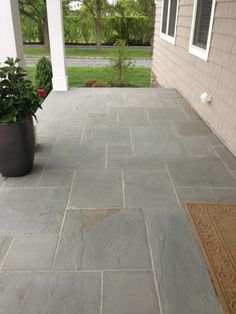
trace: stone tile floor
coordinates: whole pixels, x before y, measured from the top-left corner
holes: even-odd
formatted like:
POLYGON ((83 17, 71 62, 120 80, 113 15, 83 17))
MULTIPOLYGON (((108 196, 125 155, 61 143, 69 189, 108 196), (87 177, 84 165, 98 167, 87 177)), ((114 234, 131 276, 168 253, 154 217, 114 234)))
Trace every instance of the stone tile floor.
POLYGON ((222 311, 183 206, 186 201, 197 202, 236 202, 236 160, 175 89, 77 89, 64 93, 52 92, 44 104, 44 110, 38 113, 38 144, 34 169, 31 174, 21 178, 0 178, 0 314, 32 313, 125 314, 220 314, 222 311))

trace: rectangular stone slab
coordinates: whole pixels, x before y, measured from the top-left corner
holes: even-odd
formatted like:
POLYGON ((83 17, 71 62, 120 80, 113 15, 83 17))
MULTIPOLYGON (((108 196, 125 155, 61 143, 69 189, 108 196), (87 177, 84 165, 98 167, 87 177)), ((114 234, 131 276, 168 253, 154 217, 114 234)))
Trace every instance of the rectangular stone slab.
POLYGON ((112 209, 110 210, 84 210, 68 211, 66 217, 63 229, 56 258, 55 269, 59 270, 64 269, 85 269, 89 270, 94 269, 127 269, 150 268, 151 264, 149 251, 143 214, 141 210, 126 210, 112 209))
POLYGON ((160 314, 156 290, 154 284, 153 273, 150 271, 146 272, 136 271, 131 272, 104 272, 103 310, 103 314, 119 314, 123 313, 142 314, 160 314))
POLYGON ((31 272, 13 273, 15 272, 6 273, 2 272, 0 275, 0 304, 1 312, 10 314, 23 313, 28 314, 32 313, 36 314, 49 313, 65 313, 96 314, 100 314, 101 284, 101 277, 100 273, 67 273, 49 272, 43 273, 31 272))

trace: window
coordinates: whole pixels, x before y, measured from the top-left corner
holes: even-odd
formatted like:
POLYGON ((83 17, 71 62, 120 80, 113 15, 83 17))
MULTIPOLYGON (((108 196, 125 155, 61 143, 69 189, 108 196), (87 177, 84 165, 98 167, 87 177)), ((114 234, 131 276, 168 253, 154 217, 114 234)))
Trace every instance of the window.
POLYGON ((162 15, 161 32, 160 36, 163 40, 164 39, 173 44, 175 44, 176 23, 177 15, 178 0, 163 0, 162 11, 162 15))
POLYGON ((213 21, 215 6, 215 0, 195 0, 194 4, 192 26, 190 40, 189 52, 199 57, 206 61, 208 60, 208 56, 210 47, 211 35, 212 31, 213 21))

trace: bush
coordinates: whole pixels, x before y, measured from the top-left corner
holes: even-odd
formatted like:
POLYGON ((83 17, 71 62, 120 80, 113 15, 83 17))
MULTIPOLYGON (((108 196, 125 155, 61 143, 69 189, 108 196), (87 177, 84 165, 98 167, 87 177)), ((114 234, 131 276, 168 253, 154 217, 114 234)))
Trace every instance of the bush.
POLYGON ((102 81, 98 81, 94 79, 88 79, 90 80, 86 80, 84 84, 86 88, 87 87, 106 87, 108 86, 107 83, 106 83, 102 81))
POLYGON ((88 79, 90 80, 86 80, 84 84, 86 88, 87 87, 91 87, 95 85, 94 84, 96 83, 96 80, 94 79, 88 79))
POLYGON ((114 85, 119 87, 126 86, 125 81, 125 74, 126 72, 132 65, 133 64, 129 57, 127 57, 125 52, 127 48, 126 44, 124 40, 118 39, 120 40, 117 40, 114 46, 117 47, 116 53, 117 55, 113 58, 110 59, 111 65, 112 68, 114 73, 115 79, 114 85))
POLYGON ((41 57, 36 66, 35 82, 38 89, 44 89, 48 95, 52 89, 52 70, 51 61, 46 57, 41 57))
POLYGON ((6 123, 23 122, 29 119, 32 115, 34 116, 38 108, 41 108, 41 100, 38 94, 31 81, 26 79, 27 74, 25 70, 18 66, 19 59, 8 58, 5 62, 5 66, 0 68, 0 123, 6 123))
POLYGON ((92 86, 95 87, 107 87, 108 86, 105 82, 101 81, 96 81, 94 85, 92 86))

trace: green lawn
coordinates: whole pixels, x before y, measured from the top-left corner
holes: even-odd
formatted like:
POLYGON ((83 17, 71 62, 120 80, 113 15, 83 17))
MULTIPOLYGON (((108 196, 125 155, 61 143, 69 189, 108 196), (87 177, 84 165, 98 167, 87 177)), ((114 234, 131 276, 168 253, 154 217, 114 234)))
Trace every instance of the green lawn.
MULTIPOLYGON (((113 75, 110 69, 105 67, 101 68, 85 67, 67 67, 67 71, 69 79, 69 87, 83 87, 86 80, 90 79, 94 79, 108 83, 112 81, 113 75)), ((150 87, 150 81, 151 69, 147 68, 130 68, 126 75, 126 83, 135 87, 150 87)), ((28 77, 30 80, 34 81, 34 77, 35 67, 27 67, 28 77)))
MULTIPOLYGON (((97 56, 104 57, 113 57, 115 54, 115 48, 104 48, 101 53, 97 53, 95 48, 88 49, 80 48, 66 48, 66 56, 71 57, 99 57, 97 56)), ((150 58, 150 51, 147 47, 147 49, 127 49, 126 53, 128 57, 133 58, 150 58)), ((43 48, 33 47, 28 47, 23 49, 26 56, 41 56, 45 55, 44 49, 43 48)))

